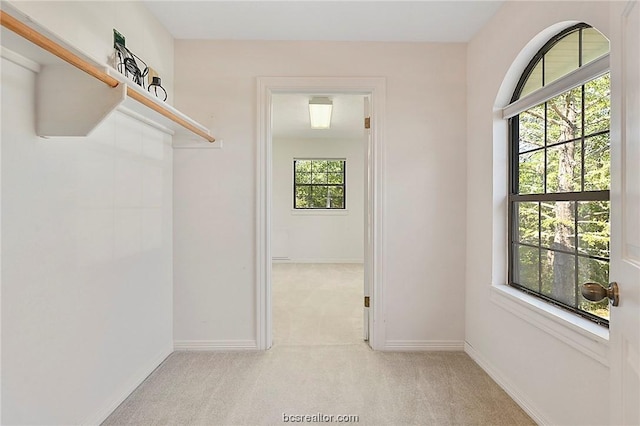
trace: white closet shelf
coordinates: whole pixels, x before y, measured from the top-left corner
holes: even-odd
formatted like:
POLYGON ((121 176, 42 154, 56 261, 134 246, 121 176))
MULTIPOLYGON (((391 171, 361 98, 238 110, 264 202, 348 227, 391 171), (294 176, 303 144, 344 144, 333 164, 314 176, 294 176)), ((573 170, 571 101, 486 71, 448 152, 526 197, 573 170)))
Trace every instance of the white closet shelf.
POLYGON ((7 2, 2 1, 0 13, 2 56, 38 73, 36 88, 37 105, 35 129, 38 135, 43 137, 66 136, 86 136, 106 118, 114 109, 124 109, 170 131, 182 141, 204 140, 212 143, 216 141, 207 128, 156 97, 111 67, 95 60, 34 21, 7 2))

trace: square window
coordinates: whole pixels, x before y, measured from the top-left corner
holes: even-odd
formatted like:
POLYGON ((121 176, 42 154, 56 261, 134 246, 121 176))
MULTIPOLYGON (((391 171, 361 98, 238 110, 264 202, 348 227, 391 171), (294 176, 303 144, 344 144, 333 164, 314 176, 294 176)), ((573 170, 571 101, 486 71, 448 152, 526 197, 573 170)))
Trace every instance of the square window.
POLYGON ((346 167, 346 160, 342 159, 294 159, 294 209, 345 209, 346 203, 346 185, 345 181, 346 167))

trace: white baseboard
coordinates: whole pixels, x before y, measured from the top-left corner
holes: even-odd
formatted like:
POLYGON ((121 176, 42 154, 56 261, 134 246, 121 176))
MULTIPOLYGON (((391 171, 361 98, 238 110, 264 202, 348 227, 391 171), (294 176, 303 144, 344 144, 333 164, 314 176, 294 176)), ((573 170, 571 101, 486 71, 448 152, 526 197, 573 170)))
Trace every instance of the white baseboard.
POLYGON ((464 351, 464 341, 451 341, 429 340, 387 340, 382 349, 384 351, 464 351))
POLYGON ((258 350, 257 342, 254 340, 183 340, 179 341, 174 341, 174 351, 235 351, 258 350))
POLYGON ((518 404, 538 425, 551 425, 552 423, 546 420, 523 393, 508 380, 497 368, 489 362, 477 351, 469 344, 465 341, 464 350, 491 378, 518 404))
POLYGON ((363 259, 361 258, 356 259, 354 258, 295 258, 273 258, 272 261, 274 263, 293 263, 316 264, 363 264, 363 259))
POLYGON ((134 374, 129 381, 116 392, 110 402, 95 414, 82 423, 82 425, 99 425, 106 420, 109 415, 151 374, 173 351, 172 348, 168 347, 161 351, 158 355, 154 357, 134 374))

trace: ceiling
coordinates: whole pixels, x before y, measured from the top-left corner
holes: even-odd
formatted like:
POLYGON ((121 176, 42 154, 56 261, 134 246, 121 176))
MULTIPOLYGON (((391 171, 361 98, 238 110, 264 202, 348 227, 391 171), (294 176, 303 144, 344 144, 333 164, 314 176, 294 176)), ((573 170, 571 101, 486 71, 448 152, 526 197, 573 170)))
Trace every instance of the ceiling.
POLYGON ((314 96, 328 96, 333 102, 331 128, 324 130, 310 129, 308 104, 311 94, 273 94, 272 99, 272 138, 303 139, 345 139, 362 138, 364 134, 363 122, 364 118, 364 95, 340 94, 314 94, 314 96))
MULTIPOLYGON (((143 0, 148 8, 176 39, 249 40, 354 41, 415 42, 468 42, 495 13, 505 0, 494 1, 476 0, 471 1, 457 0, 437 1, 433 0, 413 1, 333 1, 329 0, 249 1, 189 1, 143 0)), ((363 97, 355 95, 331 95, 334 105, 331 130, 312 130, 309 125, 308 104, 311 94, 278 94, 273 96, 273 138, 358 138, 363 136, 363 97)))
POLYGON ((493 1, 478 0, 470 1, 459 0, 437 1, 430 0, 416 1, 332 1, 328 0, 312 1, 175 1, 143 0, 147 7, 171 33, 177 39, 257 40, 372 41, 416 42, 468 42, 494 14, 505 0, 493 1))

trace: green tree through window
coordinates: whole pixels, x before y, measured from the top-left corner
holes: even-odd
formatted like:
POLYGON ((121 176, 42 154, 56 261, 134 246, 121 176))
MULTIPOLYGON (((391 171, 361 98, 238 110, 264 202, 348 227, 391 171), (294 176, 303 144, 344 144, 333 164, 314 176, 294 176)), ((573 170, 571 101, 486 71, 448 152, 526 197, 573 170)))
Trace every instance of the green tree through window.
POLYGON ((346 189, 346 160, 342 159, 296 159, 294 162, 294 209, 345 209, 346 205, 345 199, 346 189))
MULTIPOLYGON (((609 313, 607 301, 595 304, 583 299, 578 287, 585 282, 608 283, 609 258, 610 118, 610 79, 607 73, 566 91, 522 112, 510 119, 511 130, 510 255, 510 284, 582 315, 604 325, 608 324, 609 313)), ((547 73, 551 75, 553 80, 562 82, 563 76, 583 65, 583 61, 597 59, 597 52, 608 53, 608 40, 585 24, 580 24, 561 33, 548 43, 536 56, 521 79, 512 101, 517 100, 532 84, 529 79, 541 80, 534 92, 544 86, 547 73), (565 61, 560 60, 560 52, 567 57, 565 61), (572 45, 576 51, 567 50, 572 45)))

